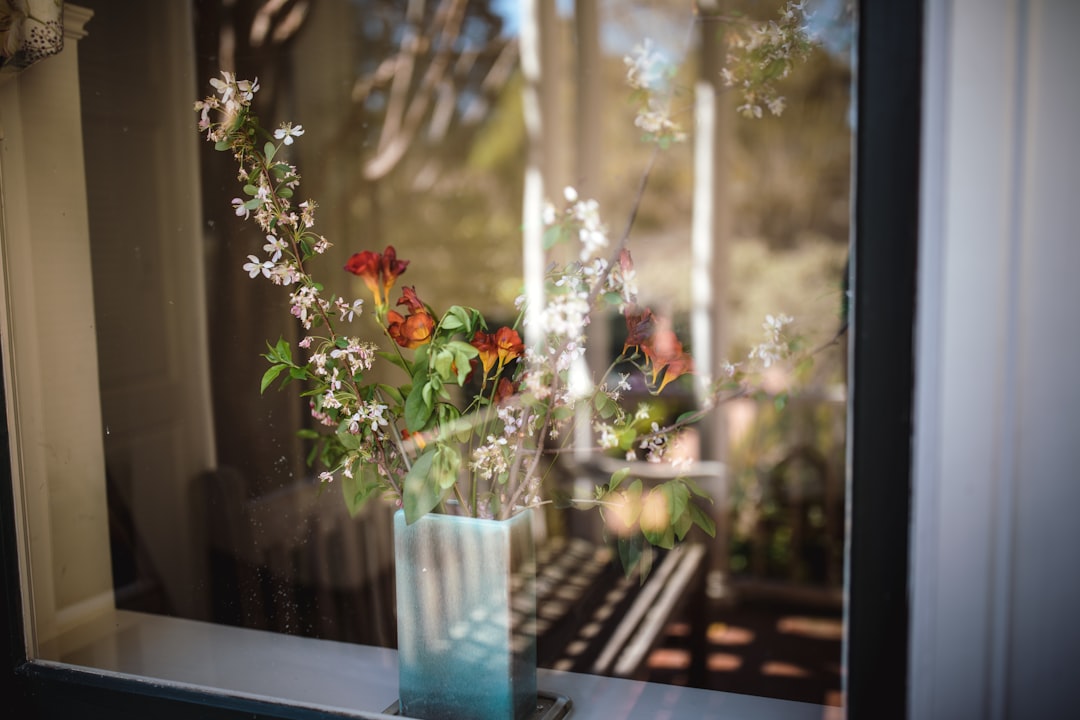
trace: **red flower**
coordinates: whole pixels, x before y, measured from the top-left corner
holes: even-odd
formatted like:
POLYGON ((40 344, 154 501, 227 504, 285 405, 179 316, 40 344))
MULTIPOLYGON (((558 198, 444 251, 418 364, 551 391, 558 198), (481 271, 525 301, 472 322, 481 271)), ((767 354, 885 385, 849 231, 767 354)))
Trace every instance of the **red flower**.
POLYGON ((427 308, 424 304, 418 297, 415 291, 415 286, 411 287, 402 287, 402 296, 396 304, 400 306, 404 304, 410 313, 424 312, 428 312, 427 308))
POLYGON ((495 404, 499 404, 514 394, 516 390, 515 385, 505 377, 500 379, 496 388, 495 396, 494 400, 495 404))
POLYGON ((373 293, 375 301, 377 307, 382 308, 387 305, 390 292, 398 276, 405 272, 410 261, 399 261, 396 257, 396 252, 393 246, 388 246, 382 254, 367 251, 357 252, 349 258, 344 268, 347 271, 362 278, 369 289, 373 293))
POLYGON ((635 306, 629 306, 624 312, 628 332, 628 336, 624 346, 624 351, 631 347, 639 347, 646 343, 654 332, 656 323, 654 315, 649 308, 639 308, 635 306))

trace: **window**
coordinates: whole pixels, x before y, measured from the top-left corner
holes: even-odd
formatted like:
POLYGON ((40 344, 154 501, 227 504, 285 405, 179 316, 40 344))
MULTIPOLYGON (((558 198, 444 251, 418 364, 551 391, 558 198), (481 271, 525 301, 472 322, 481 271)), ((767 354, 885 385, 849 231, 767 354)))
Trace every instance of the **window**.
MULTIPOLYGON (((217 302, 263 305, 278 301, 248 295, 245 276, 237 276, 238 262, 216 256, 204 258, 188 244, 174 241, 177 237, 190 236, 196 228, 219 237, 207 246, 215 253, 231 253, 241 258, 248 253, 243 243, 231 243, 228 210, 212 224, 202 225, 199 198, 192 196, 191 187, 204 187, 203 207, 208 216, 222 209, 217 187, 197 177, 199 162, 211 166, 214 160, 206 160, 208 149, 197 144, 181 114, 162 111, 162 107, 188 107, 193 87, 204 82, 206 67, 195 73, 184 63, 186 35, 175 28, 191 27, 192 17, 176 7, 126 9, 126 20, 143 31, 132 35, 109 20, 114 11, 111 3, 94 4, 101 33, 96 37, 110 48, 113 62, 120 61, 136 78, 138 69, 145 68, 149 77, 130 83, 141 89, 139 96, 132 98, 131 87, 93 77, 95 72, 109 73, 107 66, 95 66, 93 53, 88 49, 79 66, 84 121, 82 125, 88 179, 89 210, 88 227, 98 229, 89 239, 93 252, 77 266, 44 265, 44 269, 83 279, 81 310, 95 309, 96 339, 100 369, 85 372, 102 377, 99 396, 101 427, 94 435, 104 439, 102 456, 93 457, 94 447, 86 447, 78 465, 91 474, 79 486, 98 488, 77 510, 96 507, 97 517, 85 536, 74 533, 60 538, 78 546, 80 554, 96 548, 98 569, 89 562, 66 570, 83 573, 78 580, 53 568, 35 570, 35 605, 23 609, 33 615, 38 649, 55 650, 54 660, 77 651, 75 647, 61 647, 69 623, 77 624, 108 606, 112 598, 111 582, 99 588, 101 579, 111 577, 117 588, 116 603, 167 615, 228 620, 219 614, 238 610, 235 604, 249 599, 261 607, 270 626, 288 633, 293 618, 245 592, 215 599, 192 591, 208 584, 212 567, 202 567, 194 546, 169 540, 201 524, 211 539, 210 560, 226 560, 242 567, 244 558, 214 556, 215 543, 236 526, 215 523, 215 516, 183 512, 184 508, 203 507, 190 498, 202 488, 194 481, 164 484, 173 487, 172 494, 140 493, 153 476, 199 478, 199 469, 215 466, 208 458, 229 458, 250 480, 240 499, 250 511, 265 520, 283 517, 283 505, 293 514, 303 510, 276 479, 291 473, 300 477, 306 469, 287 460, 284 472, 278 458, 296 457, 291 430, 272 437, 266 430, 271 423, 288 429, 287 416, 302 414, 302 408, 291 406, 287 397, 270 395, 242 413, 221 405, 218 367, 212 373, 206 358, 218 358, 224 343, 248 344, 247 348, 230 350, 229 357, 250 358, 255 362, 269 331, 249 308, 242 316, 251 323, 237 323, 235 314, 227 321, 217 302), (101 163, 118 164, 139 181, 126 183, 128 193, 117 193, 93 183, 94 173, 101 163), (124 547, 122 537, 111 543, 101 533, 108 526, 121 536, 125 530, 156 539, 129 545, 127 554, 109 559, 108 548, 124 547), (139 57, 156 57, 145 49, 155 48, 175 66, 162 75, 139 63, 139 57), (141 303, 123 303, 124 294, 111 292, 123 282, 145 294, 141 303), (47 607, 38 603, 39 579, 52 577, 52 599, 47 607), (140 512, 128 517, 115 511, 111 526, 100 523, 110 510, 110 496, 113 510, 141 506, 140 512), (200 288, 198 266, 203 263, 226 274, 220 277, 209 274, 200 288), (170 304, 197 309, 191 313, 170 311, 170 304), (156 534, 141 532, 138 524, 150 522, 156 534), (131 326, 139 327, 139 342, 131 342, 131 326), (227 429, 229 434, 208 431, 210 426, 227 429), (88 268, 94 280, 92 288, 86 281, 88 268), (262 443, 269 443, 274 452, 268 452, 262 443), (231 288, 243 284, 244 293, 231 288), (170 402, 153 402, 165 396, 170 402), (107 469, 95 475, 95 468, 107 469), (61 644, 49 648, 53 640, 61 644)), ((374 222, 382 222, 380 237, 393 238, 400 245, 408 241, 409 227, 403 223, 408 209, 395 208, 398 197, 383 195, 346 163, 337 168, 331 162, 310 175, 308 190, 317 197, 329 197, 342 188, 357 188, 368 191, 351 193, 352 201, 367 208, 360 221, 346 202, 339 216, 326 218, 336 229, 326 234, 351 238, 374 222), (321 193, 318 184, 323 181, 327 190, 321 193)), ((281 29, 291 43, 303 48, 305 64, 291 69, 279 61, 278 48, 246 48, 251 54, 265 53, 266 74, 260 74, 265 87, 272 87, 275 77, 286 88, 291 72, 296 93, 310 96, 296 100, 298 109, 316 104, 314 84, 303 82, 304 66, 317 64, 318 52, 337 60, 336 47, 331 41, 303 46, 301 33, 291 36, 281 29)), ((127 685, 118 680, 99 681, 77 671, 64 671, 63 678, 48 664, 32 663, 17 676, 38 684, 63 683, 68 689, 57 702, 61 703, 101 693, 110 702, 120 702, 127 685)), ((223 718, 229 709, 249 705, 269 714, 289 712, 266 701, 210 698, 190 690, 169 690, 156 697, 144 687, 134 692, 145 697, 141 702, 177 708, 187 701, 221 705, 223 718)), ((29 435, 35 430, 24 411, 33 406, 18 383, 13 386, 18 394, 9 395, 9 417, 16 420, 10 427, 18 442, 12 447, 27 453, 29 435)), ((461 234, 484 232, 512 235, 517 231, 512 212, 504 218, 485 208, 488 225, 478 230, 460 226, 469 222, 459 218, 423 217, 424 222, 441 226, 448 225, 461 234)), ((383 31, 371 17, 358 26, 343 21, 351 17, 343 5, 340 17, 327 17, 314 10, 306 22, 322 22, 329 31, 369 33, 376 37, 383 31)), ((412 183, 430 182, 436 187, 442 168, 435 166, 438 158, 418 156, 399 161, 418 165, 410 176, 412 183)), ((503 206, 516 207, 517 189, 511 183, 484 187, 485 192, 468 196, 457 190, 459 203, 483 203, 485 199, 504 191, 503 206)), ((865 263, 875 258, 876 246, 867 246, 855 255, 856 278, 875 277, 882 267, 865 263)), ((18 249, 18 208, 5 214, 5 258, 18 249)), ((214 67, 229 33, 223 32, 211 45, 198 45, 197 58, 214 67)), ((878 150, 873 127, 863 128, 859 159, 862 164, 878 150)), ((18 484, 19 504, 27 503, 28 479, 35 471, 23 456, 18 484)), ((854 603, 857 589, 866 588, 858 582, 863 562, 856 550, 848 560, 854 579, 850 586, 854 603)), ((479 305, 505 290, 487 277, 484 285, 476 285, 479 305)), ((257 377, 258 369, 238 367, 225 384, 243 385, 249 377, 257 377)), ((376 554, 357 581, 362 584, 386 569, 376 554)), ((887 280, 871 288, 871 283, 855 284, 856 315, 867 298, 859 294, 887 286, 887 280)), ((849 640, 849 658, 858 652, 859 612, 850 612, 853 633, 849 640)), ((910 316, 904 325, 903 311, 911 312, 902 284, 897 299, 899 327, 910 327, 910 316)), ((865 608, 891 616, 897 609, 876 598, 867 599, 865 608)), ((325 63, 341 72, 342 78, 327 78, 327 84, 348 82, 352 74, 344 62, 325 63)), ((853 472, 859 477, 860 462, 865 462, 856 433, 851 454, 853 472)), ((861 202, 874 201, 873 182, 860 175, 861 202)), ((900 667, 902 679, 903 651, 896 651, 895 636, 873 651, 889 648, 900 667)), ((5 355, 5 368, 17 365, 20 373, 37 363, 5 355)), ((895 449, 896 428, 892 426, 874 440, 895 449)), ((862 72, 885 72, 872 62, 875 55, 864 49, 862 72)), ((854 348, 857 378, 860 359, 874 347, 872 336, 863 346, 854 348)), ((865 517, 856 501, 851 504, 853 528, 858 531, 865 517)), ((580 170, 556 167, 547 171, 554 178, 580 175, 580 170)), ((873 106, 874 97, 864 77, 859 102, 873 106)), ((911 389, 900 385, 890 402, 903 406, 911 389)), ((448 113, 484 101, 485 97, 464 97, 448 113)), ((304 589, 260 582, 258 588, 302 593, 304 589)), ((363 113, 380 111, 376 93, 370 93, 363 113)), ((895 30, 884 31, 863 18, 864 32, 876 31, 891 39, 895 30)), ((330 132, 308 121, 311 146, 316 147, 316 134, 330 132)), ((64 376, 68 369, 40 366, 45 377, 64 376)), ((19 79, 19 92, 37 78, 28 74, 46 68, 41 65, 19 79)), ((206 22, 209 5, 199 3, 194 14, 199 22, 206 22)), ((896 48, 913 47, 919 31, 913 30, 906 42, 894 41, 896 48)), ((373 622, 351 632, 385 631, 386 626, 373 622)), ((93 409, 70 417, 66 420, 77 424, 94 415, 93 409)), ((17 293, 18 278, 7 277, 8 298, 17 293)), ((489 145, 487 162, 508 161, 489 145)), ((76 308, 57 311, 78 326, 76 308)), ((913 246, 914 233, 893 246, 900 250, 913 246)), ((9 563, 8 581, 15 577, 14 554, 4 560, 9 563)), ((884 541, 895 551, 896 539, 907 531, 902 530, 884 541)), ((377 710, 379 702, 364 698, 363 709, 377 710)), ((860 432, 872 432, 874 421, 858 424, 860 432)), ((6 345, 5 353, 28 352, 21 342, 16 349, 6 345)), ((16 535, 5 516, 6 541, 16 535)), ((857 220, 867 223, 879 221, 857 211, 857 220)), ((878 538, 867 534, 866 547, 872 551, 878 538)), ((253 695, 274 695, 273 686, 265 691, 243 691, 253 695)), ((210 487, 221 487, 221 473, 209 480, 210 487)), ((10 177, 19 170, 5 162, 5 176, 10 177)), ((891 357, 906 356, 892 348, 880 350, 891 357)), ((367 660, 378 664, 384 656, 374 651, 367 660)), ((71 508, 49 507, 56 518, 71 508)), ((370 600, 374 607, 386 600, 373 593, 370 600)), ((66 400, 79 396, 80 387, 64 394, 66 400)), ((361 642, 379 644, 379 638, 352 638, 361 642)), ((874 379, 864 381, 867 391, 878 386, 874 379)), ((493 260, 513 264, 513 254, 493 260)), ((18 193, 5 183, 5 198, 18 193)), ((470 32, 485 33, 481 20, 470 32)), ((20 632, 16 628, 12 640, 18 649, 20 632)), ((436 282, 446 274, 435 274, 424 281, 436 282)), ((918 28, 917 18, 909 18, 908 28, 918 28)), ((894 45, 878 44, 876 52, 883 52, 894 45)), ((856 398, 854 410, 857 423, 861 406, 856 398)), ((7 592, 5 598, 14 604, 17 593, 7 592)), ((487 64, 489 74, 496 67, 497 57, 487 64)), ((603 693, 599 685, 591 685, 589 693, 603 693)), ((874 356, 863 360, 870 373, 874 356)), ((93 357, 83 356, 80 361, 95 365, 93 357)), ((196 34, 196 43, 207 40, 203 32, 196 34)), ((221 497, 215 501, 224 504, 237 498, 221 497)), ((60 546, 52 549, 58 557, 66 551, 60 546)), ((297 638, 279 638, 273 642, 291 642, 297 638)), ((305 702, 318 705, 321 695, 305 702)), ((370 59, 358 58, 354 61, 361 66, 370 59)), ((45 337, 37 345, 51 347, 45 337)), ((246 609, 241 609, 243 619, 251 618, 246 609)), ((498 109, 504 115, 513 112, 505 107, 498 109)), ((554 125, 567 119, 549 118, 554 125)), ((228 171, 219 171, 219 176, 228 179, 228 171)), ((19 314, 9 306, 8 316, 19 314)), ((436 255, 425 262, 440 262, 436 255)), ((283 561, 295 563, 295 558, 284 557, 283 561)), ((904 637, 904 627, 894 625, 904 637)), ((453 128, 467 133, 467 126, 453 128)), ((90 24, 91 38, 97 30, 90 24)), ((418 273, 411 278, 421 283, 418 273)), ((80 511, 70 517, 81 518, 80 511)))

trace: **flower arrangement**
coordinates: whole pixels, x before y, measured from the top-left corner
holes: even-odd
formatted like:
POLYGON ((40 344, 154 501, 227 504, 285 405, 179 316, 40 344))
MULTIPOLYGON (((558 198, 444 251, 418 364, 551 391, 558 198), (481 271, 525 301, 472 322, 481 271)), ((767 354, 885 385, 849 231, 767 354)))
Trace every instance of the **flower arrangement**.
MULTIPOLYGON (((596 202, 567 187, 560 207, 550 204, 544 210, 546 248, 573 246, 569 261, 548 266, 541 306, 519 299, 513 324, 494 328, 477 309, 455 305, 439 312, 422 300, 422 290, 401 283, 411 261, 399 258, 393 246, 351 255, 343 270, 361 279, 370 297, 356 300, 327 293, 310 268, 331 244, 315 230, 315 201, 297 201, 301 175, 285 157, 287 148, 304 134, 303 126, 284 122, 271 132, 263 128, 250 105, 260 85, 225 72, 210 81, 216 94, 196 103, 200 129, 217 150, 234 154, 244 195, 232 200, 237 215, 254 221, 265 238, 262 255, 249 255, 243 270, 289 289, 291 312, 304 331, 295 346, 283 339, 268 345, 262 391, 275 383, 301 382, 316 428, 300 431, 314 443, 310 460, 324 467, 317 477, 322 484, 338 483, 352 513, 373 497, 385 497, 403 508, 409 523, 431 511, 454 511, 485 518, 507 518, 518 509, 558 500, 543 488, 543 479, 562 451, 572 447, 573 427, 586 422, 596 441, 591 449, 624 458, 661 462, 678 433, 723 401, 749 393, 757 373, 801 349, 800 339, 790 333, 791 317, 779 314, 766 318, 764 340, 739 364, 724 363, 711 381, 695 371, 693 359, 669 324, 638 302, 635 271, 627 243, 629 231, 613 242, 596 202), (654 415, 647 402, 631 402, 627 368, 638 372, 651 396, 692 374, 706 391, 702 408, 666 422, 654 415), (626 322, 626 342, 603 375, 593 379, 583 372, 588 323, 600 312, 619 312, 626 322), (363 340, 347 328, 360 317, 375 322, 386 341, 384 348, 363 340), (402 379, 396 385, 371 379, 376 362, 396 367, 402 379)), ((568 503, 596 507, 619 535, 670 548, 695 526, 712 536, 716 527, 703 505, 711 500, 681 469, 647 489, 625 466, 597 485, 592 498, 565 499, 568 503)), ((635 123, 659 150, 686 137, 670 112, 672 65, 647 41, 626 58, 627 78, 637 105, 635 123)), ((768 105, 778 110, 783 106, 769 86, 768 105)))

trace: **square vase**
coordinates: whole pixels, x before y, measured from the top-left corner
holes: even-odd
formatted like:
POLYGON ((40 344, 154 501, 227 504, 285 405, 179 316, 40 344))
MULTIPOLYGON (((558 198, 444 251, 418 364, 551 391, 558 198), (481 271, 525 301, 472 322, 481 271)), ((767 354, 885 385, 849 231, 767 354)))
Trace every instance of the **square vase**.
POLYGON ((503 521, 430 513, 409 525, 400 509, 395 516, 395 541, 400 715, 423 720, 524 720, 533 716, 537 703, 535 617, 535 556, 530 509, 503 521))

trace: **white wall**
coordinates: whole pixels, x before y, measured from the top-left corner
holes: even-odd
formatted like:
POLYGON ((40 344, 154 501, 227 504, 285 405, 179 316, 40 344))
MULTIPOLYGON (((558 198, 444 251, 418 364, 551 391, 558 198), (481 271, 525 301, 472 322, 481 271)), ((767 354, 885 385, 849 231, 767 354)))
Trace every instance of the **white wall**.
POLYGON ((927 2, 923 164, 912 557, 911 719, 1066 717, 1075 702, 1080 653, 1080 553, 1076 543, 1080 498, 1080 219, 1080 5, 1072 0, 927 2))

